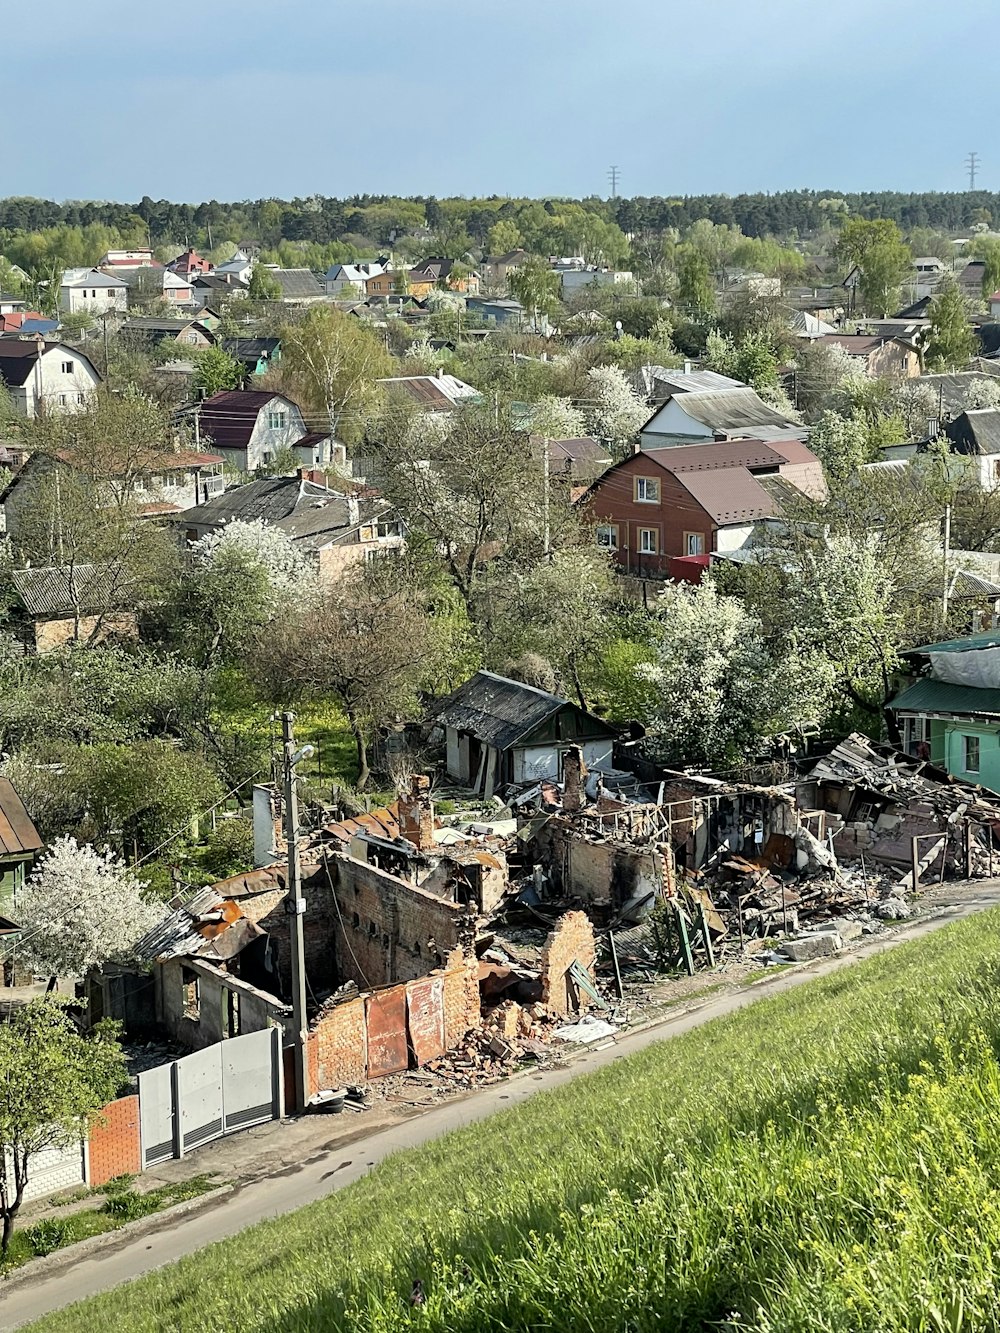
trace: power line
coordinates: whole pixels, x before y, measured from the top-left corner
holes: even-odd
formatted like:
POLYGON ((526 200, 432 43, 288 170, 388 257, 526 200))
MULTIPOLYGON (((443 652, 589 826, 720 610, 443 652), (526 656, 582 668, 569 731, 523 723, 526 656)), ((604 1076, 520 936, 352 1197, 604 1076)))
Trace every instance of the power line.
POLYGON ((975 185, 978 166, 979 154, 971 150, 967 157, 965 165, 969 174, 969 188, 970 192, 975 191, 975 185))
POLYGON ((617 197, 620 172, 620 168, 616 165, 612 165, 607 172, 611 187, 611 198, 613 199, 617 197))

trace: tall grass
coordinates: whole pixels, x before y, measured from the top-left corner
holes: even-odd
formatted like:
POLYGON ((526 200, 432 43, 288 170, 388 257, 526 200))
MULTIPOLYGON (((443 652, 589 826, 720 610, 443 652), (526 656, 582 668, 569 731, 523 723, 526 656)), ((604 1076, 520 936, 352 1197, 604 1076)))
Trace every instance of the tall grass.
POLYGON ((45 1333, 97 1333, 128 1319, 131 1333, 166 1328, 191 1333, 225 1330, 487 1333, 524 1329, 561 1333, 636 1333, 745 1328, 775 1333, 921 1330, 948 1333, 1000 1327, 1000 1298, 993 1278, 1000 1251, 1000 915, 994 911, 693 1031, 478 1125, 386 1162, 365 1180, 290 1217, 266 1223, 142 1281, 45 1320, 45 1333), (411 1309, 408 1298, 414 1277, 423 1281, 427 1304, 411 1309))

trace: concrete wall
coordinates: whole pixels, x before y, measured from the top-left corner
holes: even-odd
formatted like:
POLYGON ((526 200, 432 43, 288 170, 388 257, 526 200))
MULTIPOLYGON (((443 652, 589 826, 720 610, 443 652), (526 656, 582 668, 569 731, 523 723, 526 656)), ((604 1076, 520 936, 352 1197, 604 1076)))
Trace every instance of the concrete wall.
POLYGON ((230 992, 238 996, 239 1018, 239 1036, 283 1023, 288 1019, 288 1009, 273 996, 221 971, 213 965, 194 959, 185 960, 171 959, 157 968, 157 1010, 160 1021, 176 1041, 192 1049, 202 1049, 229 1037, 230 992), (196 1018, 185 1010, 185 977, 194 975, 198 978, 199 999, 196 1018))

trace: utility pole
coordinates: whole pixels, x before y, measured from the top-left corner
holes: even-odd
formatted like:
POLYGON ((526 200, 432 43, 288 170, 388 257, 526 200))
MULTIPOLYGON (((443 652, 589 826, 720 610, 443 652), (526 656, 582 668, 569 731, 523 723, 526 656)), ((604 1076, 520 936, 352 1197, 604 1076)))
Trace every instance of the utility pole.
POLYGON ((617 165, 612 165, 607 172, 611 187, 611 199, 617 198, 619 176, 621 171, 617 165))
POLYGON ((543 545, 545 560, 550 559, 550 499, 549 495, 550 483, 550 462, 549 453, 551 440, 546 435, 543 439, 543 484, 544 488, 543 501, 543 545))
POLYGON ((975 184, 978 167, 978 152, 971 151, 968 155, 965 164, 969 174, 969 191, 974 193, 976 186, 975 184))
POLYGON ((951 505, 945 505, 943 541, 943 581, 942 612, 943 620, 946 624, 949 610, 949 571, 948 566, 950 542, 951 514, 951 505))
POLYGON ((308 1099, 308 1078, 306 1048, 307 1030, 306 982, 303 921, 306 905, 301 893, 301 878, 298 843, 298 816, 295 765, 314 752, 314 747, 306 745, 296 751, 293 733, 294 713, 284 711, 281 716, 283 739, 284 825, 287 850, 287 873, 288 891, 285 911, 293 918, 290 930, 295 1069, 295 1108, 300 1114, 304 1112, 308 1099))

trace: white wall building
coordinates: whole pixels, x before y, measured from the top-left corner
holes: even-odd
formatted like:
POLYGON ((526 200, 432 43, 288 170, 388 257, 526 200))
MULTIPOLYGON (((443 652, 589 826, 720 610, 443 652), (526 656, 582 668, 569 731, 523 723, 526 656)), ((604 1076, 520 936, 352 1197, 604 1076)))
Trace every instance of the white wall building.
POLYGON ((64 270, 59 293, 59 308, 61 312, 74 314, 82 312, 100 314, 108 310, 126 310, 128 303, 128 284, 120 277, 103 273, 95 268, 77 268, 64 270))
POLYGON ((46 343, 40 339, 11 338, 0 338, 0 377, 7 387, 15 412, 28 417, 36 417, 42 409, 47 412, 71 412, 84 410, 89 399, 101 382, 100 376, 88 358, 78 350, 59 343, 46 343))

